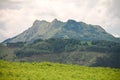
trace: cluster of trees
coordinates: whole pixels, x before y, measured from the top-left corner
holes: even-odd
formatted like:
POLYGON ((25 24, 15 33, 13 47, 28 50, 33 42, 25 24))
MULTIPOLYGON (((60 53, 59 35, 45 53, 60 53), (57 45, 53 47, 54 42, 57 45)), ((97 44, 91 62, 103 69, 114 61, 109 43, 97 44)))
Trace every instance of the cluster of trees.
MULTIPOLYGON (((88 52, 105 53, 105 55, 108 55, 103 57, 98 57, 96 61, 92 66, 105 66, 116 67, 120 67, 120 43, 113 42, 109 41, 83 41, 71 39, 57 39, 51 38, 53 39, 42 40, 40 39, 35 41, 31 43, 20 42, 16 43, 9 43, 8 42, 7 47, 17 48, 14 50, 14 54, 16 57, 17 58, 31 57, 32 55, 51 54, 56 54, 54 55, 63 53, 78 52, 88 52)), ((64 58, 67 55, 62 54, 64 58)), ((5 45, 1 45, 1 47, 2 47, 5 45)), ((86 60, 86 57, 83 58, 86 60)), ((2 48, 0 49, 4 50, 2 48)), ((84 54, 82 55, 87 55, 85 54, 84 54)), ((78 60, 80 60, 79 57, 78 60)))
POLYGON ((27 42, 18 42, 14 43, 7 43, 7 47, 15 48, 16 47, 22 48, 26 43, 27 42))
MULTIPOLYGON (((49 39, 47 40, 39 40, 32 42, 34 43, 27 44, 18 50, 15 51, 16 56, 22 57, 29 56, 36 54, 37 56, 37 54, 46 53, 56 53, 69 52, 77 50, 85 50, 86 47, 83 46, 89 46, 89 43, 91 43, 86 41, 82 41, 71 39, 49 39)), ((19 42, 18 44, 16 43, 18 46, 19 48, 19 42)))
POLYGON ((112 42, 111 41, 104 41, 104 40, 101 40, 101 41, 92 41, 92 44, 93 45, 91 49, 97 50, 96 51, 108 52, 107 53, 120 53, 120 43, 112 42), (96 49, 95 49, 96 48, 96 49))
POLYGON ((15 43, 12 45, 7 44, 9 45, 7 46, 14 46, 18 45, 16 46, 20 47, 23 46, 20 50, 15 51, 15 53, 17 56, 22 55, 24 55, 21 57, 26 56, 30 56, 34 54, 47 53, 57 53, 66 52, 77 51, 75 50, 80 51, 92 51, 97 52, 112 53, 120 53, 120 43, 113 42, 107 41, 83 41, 71 39, 50 39, 46 40, 37 40, 32 43, 28 44, 22 43, 15 43), (24 46, 23 45, 24 45, 26 45, 24 46))
POLYGON ((110 55, 102 57, 97 58, 96 62, 93 64, 91 65, 94 66, 100 66, 109 67, 120 68, 120 53, 111 53, 110 55))

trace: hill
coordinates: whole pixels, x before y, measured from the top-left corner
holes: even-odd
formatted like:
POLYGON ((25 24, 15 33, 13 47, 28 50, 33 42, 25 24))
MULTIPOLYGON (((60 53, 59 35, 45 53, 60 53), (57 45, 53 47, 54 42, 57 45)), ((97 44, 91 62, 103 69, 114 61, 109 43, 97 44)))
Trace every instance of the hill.
POLYGON ((75 65, 69 65, 54 63, 45 62, 39 63, 34 62, 32 63, 23 63, 15 62, 11 62, 1 61, 0 59, 0 80, 120 80, 119 73, 120 75, 120 69, 109 68, 99 67, 87 67, 75 65))
POLYGON ((51 38, 53 39, 41 40, 37 40, 32 43, 26 43, 22 42, 14 43, 7 43, 7 44, 5 47, 4 45, 0 48, 2 49, 0 52, 0 59, 11 61, 29 62, 33 62, 35 61, 40 62, 47 61, 52 62, 56 62, 68 64, 76 64, 88 66, 97 66, 114 67, 120 67, 120 43, 113 42, 109 41, 85 41, 70 39, 57 39, 51 38))
POLYGON ((119 42, 119 40, 110 34, 106 32, 103 28, 98 25, 95 25, 87 24, 83 22, 78 22, 74 20, 69 19, 67 22, 63 22, 56 19, 55 18, 52 22, 48 22, 44 20, 41 21, 37 20, 33 23, 32 27, 31 27, 27 30, 26 30, 22 33, 12 38, 6 40, 2 43, 8 43, 23 42, 33 42, 34 40, 41 39, 57 38, 69 39, 84 40, 90 41, 95 40, 105 40, 119 42))

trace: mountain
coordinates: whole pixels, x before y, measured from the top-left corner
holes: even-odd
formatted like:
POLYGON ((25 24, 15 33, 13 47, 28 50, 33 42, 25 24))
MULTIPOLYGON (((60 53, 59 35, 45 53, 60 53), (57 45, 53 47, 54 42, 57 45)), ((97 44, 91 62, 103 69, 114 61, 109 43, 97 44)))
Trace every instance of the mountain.
POLYGON ((74 20, 69 19, 67 22, 63 22, 56 19, 55 18, 52 22, 48 22, 44 20, 40 21, 38 20, 34 21, 33 26, 26 30, 22 33, 12 38, 6 40, 2 43, 8 43, 23 42, 32 42, 38 39, 42 39, 57 38, 71 39, 82 40, 92 41, 93 40, 104 40, 113 41, 117 41, 117 39, 115 37, 108 33, 102 28, 98 25, 95 25, 87 24, 83 22, 78 22, 74 20))
POLYGON ((98 25, 95 25, 87 24, 83 22, 78 22, 74 20, 68 20, 67 22, 63 22, 56 19, 55 18, 52 22, 48 22, 44 20, 41 21, 37 20, 33 23, 32 27, 26 30, 22 33, 12 38, 6 40, 2 43, 0 43, 0 59, 10 61, 16 61, 25 62, 23 61, 32 62, 41 62, 45 61, 61 63, 70 64, 75 64, 87 66, 98 66, 111 67, 120 68, 120 46, 119 37, 118 39, 113 36, 105 31, 105 30, 98 25), (5 43, 7 44, 2 44, 5 43))

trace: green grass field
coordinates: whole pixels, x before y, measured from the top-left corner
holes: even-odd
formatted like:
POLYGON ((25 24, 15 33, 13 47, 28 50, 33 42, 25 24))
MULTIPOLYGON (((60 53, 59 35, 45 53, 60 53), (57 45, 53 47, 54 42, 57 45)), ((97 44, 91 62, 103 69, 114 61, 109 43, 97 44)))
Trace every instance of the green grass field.
POLYGON ((8 62, 0 60, 0 80, 120 80, 120 69, 111 68, 95 67, 89 67, 74 65, 68 65, 55 63, 43 62, 40 63, 36 62, 31 63, 23 62, 22 63, 18 62, 8 62))

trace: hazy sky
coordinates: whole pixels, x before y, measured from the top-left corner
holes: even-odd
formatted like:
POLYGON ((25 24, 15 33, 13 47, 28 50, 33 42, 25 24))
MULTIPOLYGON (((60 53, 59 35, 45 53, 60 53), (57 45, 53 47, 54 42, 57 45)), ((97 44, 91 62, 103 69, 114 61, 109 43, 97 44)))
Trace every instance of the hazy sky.
POLYGON ((115 36, 120 36, 120 0, 0 0, 0 42, 6 39, 14 36, 22 32, 30 27, 36 19, 40 20, 44 20, 51 21, 55 18, 59 19, 60 20, 65 21, 69 19, 74 19, 78 21, 82 21, 87 23, 90 24, 99 25, 103 27, 106 31, 114 35, 115 36))

